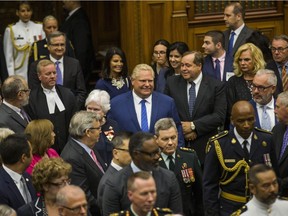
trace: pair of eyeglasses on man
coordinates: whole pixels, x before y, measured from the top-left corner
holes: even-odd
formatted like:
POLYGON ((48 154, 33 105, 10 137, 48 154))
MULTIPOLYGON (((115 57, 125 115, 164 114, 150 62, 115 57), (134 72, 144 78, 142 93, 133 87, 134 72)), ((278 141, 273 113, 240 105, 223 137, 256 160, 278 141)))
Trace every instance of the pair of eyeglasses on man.
POLYGON ((156 151, 152 152, 148 152, 141 150, 136 150, 136 151, 151 157, 152 158, 156 156, 156 155, 160 155, 162 151, 161 148, 158 148, 156 151))
POLYGON ((77 206, 73 208, 72 208, 65 206, 62 205, 63 208, 67 209, 73 213, 75 214, 79 214, 80 213, 82 208, 84 208, 87 212, 88 206, 88 204, 84 204, 82 205, 77 206))
POLYGON ((288 47, 288 46, 286 47, 278 47, 280 48, 270 47, 270 50, 273 52, 279 51, 277 52, 284 52, 288 47))
POLYGON ((23 92, 28 93, 26 92, 30 93, 31 91, 31 89, 21 89, 17 92, 23 92))
POLYGON ((265 86, 267 87, 263 86, 258 86, 254 84, 253 85, 252 83, 251 88, 254 92, 257 88, 259 92, 262 92, 269 88, 273 86, 274 85, 265 86))
POLYGON ((114 149, 122 151, 129 152, 129 149, 118 148, 114 148, 114 149))

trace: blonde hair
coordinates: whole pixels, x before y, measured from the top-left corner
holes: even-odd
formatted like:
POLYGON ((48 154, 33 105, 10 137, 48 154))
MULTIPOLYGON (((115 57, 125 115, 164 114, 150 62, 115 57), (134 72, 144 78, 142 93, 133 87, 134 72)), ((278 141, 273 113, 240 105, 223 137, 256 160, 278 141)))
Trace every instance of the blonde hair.
POLYGON ((234 68, 234 73, 237 77, 241 77, 243 74, 239 66, 239 59, 241 54, 245 51, 249 50, 251 54, 252 62, 252 63, 254 66, 252 73, 255 75, 258 70, 263 69, 264 69, 266 64, 261 50, 258 47, 251 43, 246 43, 239 47, 234 57, 234 60, 233 65, 235 69, 234 68))
POLYGON ((152 67, 146 64, 138 64, 138 66, 137 64, 133 70, 131 77, 132 79, 136 79, 136 77, 138 77, 140 75, 141 71, 149 71, 153 74, 152 75, 154 79, 155 77, 154 71, 152 67))

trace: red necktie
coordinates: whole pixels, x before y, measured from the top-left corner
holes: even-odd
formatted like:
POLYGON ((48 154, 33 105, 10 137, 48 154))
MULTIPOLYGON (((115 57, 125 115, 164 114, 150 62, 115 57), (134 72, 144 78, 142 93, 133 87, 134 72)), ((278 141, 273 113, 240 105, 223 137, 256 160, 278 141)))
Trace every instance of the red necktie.
POLYGON ((97 159, 95 154, 93 150, 92 149, 90 153, 94 161, 98 167, 102 172, 103 174, 104 172, 104 171, 101 165, 97 159))

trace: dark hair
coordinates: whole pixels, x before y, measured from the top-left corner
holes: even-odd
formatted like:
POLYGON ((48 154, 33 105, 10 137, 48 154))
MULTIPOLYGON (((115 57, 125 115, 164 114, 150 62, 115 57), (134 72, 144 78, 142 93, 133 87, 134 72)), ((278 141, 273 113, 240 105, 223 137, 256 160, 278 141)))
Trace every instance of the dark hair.
POLYGON ((260 173, 266 172, 272 170, 273 172, 273 168, 265 164, 258 164, 254 165, 249 171, 248 174, 249 182, 255 185, 259 183, 259 179, 257 178, 257 174, 260 173))
POLYGON ((19 1, 16 9, 19 10, 20 10, 20 7, 24 4, 29 6, 30 10, 32 10, 32 7, 31 2, 27 1, 19 1))
POLYGON ((145 171, 139 171, 141 172, 137 172, 130 175, 127 181, 127 188, 128 190, 132 190, 136 189, 134 187, 134 183, 137 178, 144 180, 149 180, 147 179, 153 178, 151 174, 149 172, 145 171))
POLYGON ((238 2, 232 2, 228 4, 228 6, 227 4, 225 8, 229 6, 233 6, 233 12, 235 15, 240 13, 242 16, 243 21, 245 18, 245 10, 243 6, 238 2))
POLYGON ((58 31, 55 31, 51 33, 47 36, 47 44, 50 45, 51 45, 51 40, 54 38, 62 36, 65 38, 65 42, 66 40, 66 34, 62 32, 58 31))
POLYGON ((145 142, 148 140, 154 139, 154 135, 150 133, 142 132, 138 132, 134 134, 133 134, 130 139, 129 144, 129 152, 132 159, 134 158, 134 154, 135 150, 141 150, 144 143, 145 142))
POLYGON ((214 30, 213 31, 209 31, 205 33, 205 36, 210 36, 212 39, 212 41, 215 45, 220 42, 223 48, 225 47, 225 44, 224 35, 222 31, 214 30))
POLYGON ((167 47, 167 50, 169 46, 169 42, 168 41, 164 39, 159 39, 161 40, 157 40, 154 44, 153 46, 153 50, 154 52, 154 47, 158 45, 162 45, 166 47, 167 47))
POLYGON ((21 158, 24 153, 29 159, 30 155, 30 152, 31 148, 28 142, 27 136, 23 134, 11 134, 3 140, 0 144, 0 154, 2 158, 2 163, 11 165, 17 163, 21 158))
POLYGON ((105 57, 103 68, 102 75, 104 79, 111 79, 110 76, 111 71, 110 70, 110 62, 113 56, 115 55, 119 55, 122 59, 123 65, 121 73, 121 75, 124 79, 125 78, 128 76, 128 69, 127 62, 125 54, 120 48, 116 47, 111 47, 113 48, 108 49, 105 57))
POLYGON ((17 98, 17 95, 20 90, 24 88, 24 82, 25 82, 24 78, 18 75, 12 75, 7 78, 2 85, 1 89, 2 93, 4 99, 9 100, 13 100, 17 98))
POLYGON ((122 147, 124 139, 125 140, 130 140, 130 139, 133 134, 132 132, 128 132, 124 131, 119 133, 113 138, 113 141, 112 139, 113 148, 117 148, 122 147))
POLYGON ((203 68, 204 60, 204 58, 202 53, 198 51, 188 51, 184 53, 182 57, 182 58, 187 55, 194 54, 194 58, 193 63, 197 65, 198 66, 201 64, 203 68))

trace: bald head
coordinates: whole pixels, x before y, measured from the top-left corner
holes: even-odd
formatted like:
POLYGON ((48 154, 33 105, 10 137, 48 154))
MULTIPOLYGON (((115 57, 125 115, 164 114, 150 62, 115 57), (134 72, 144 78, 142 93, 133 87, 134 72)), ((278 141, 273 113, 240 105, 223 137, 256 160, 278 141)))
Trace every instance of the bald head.
POLYGON ((253 108, 251 104, 247 101, 238 101, 233 105, 232 110, 231 117, 231 121, 239 135, 243 138, 246 139, 250 136, 254 128, 255 120, 255 113, 253 108))

